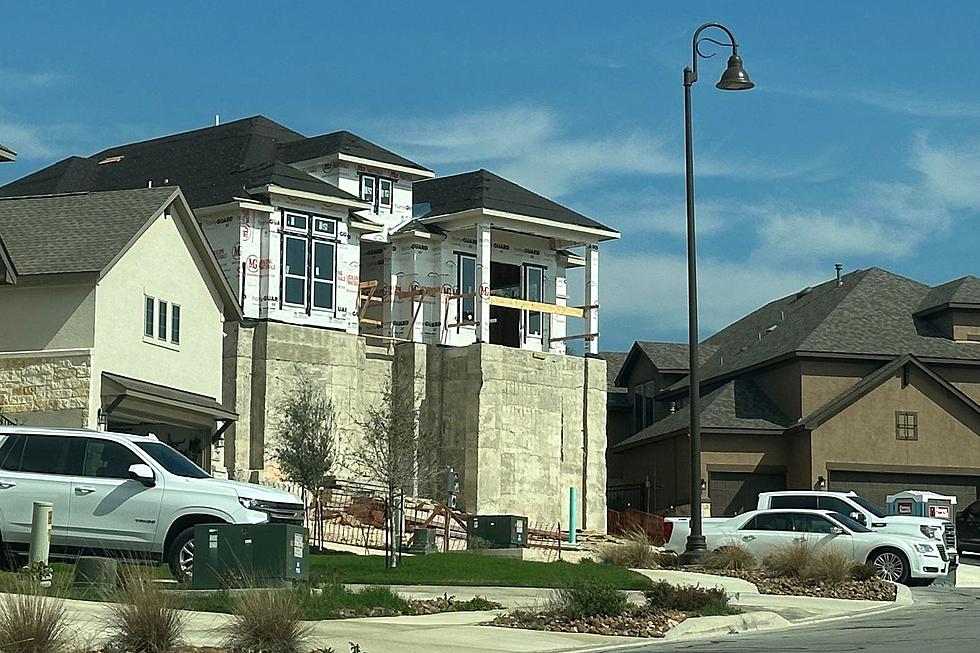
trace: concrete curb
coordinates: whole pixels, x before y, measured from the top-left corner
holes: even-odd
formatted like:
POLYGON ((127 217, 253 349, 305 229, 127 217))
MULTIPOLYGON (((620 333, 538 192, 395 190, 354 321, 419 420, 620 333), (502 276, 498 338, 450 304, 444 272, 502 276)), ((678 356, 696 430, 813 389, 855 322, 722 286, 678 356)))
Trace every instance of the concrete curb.
POLYGON ((773 612, 758 611, 738 615, 688 618, 667 632, 664 639, 669 641, 685 638, 692 638, 734 634, 745 632, 789 627, 793 623, 773 612))

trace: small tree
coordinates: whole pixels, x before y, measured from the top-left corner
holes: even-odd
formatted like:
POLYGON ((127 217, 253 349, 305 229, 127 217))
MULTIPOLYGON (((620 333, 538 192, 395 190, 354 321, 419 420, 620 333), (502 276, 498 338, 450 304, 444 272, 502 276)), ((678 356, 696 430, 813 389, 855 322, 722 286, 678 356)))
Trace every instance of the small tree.
POLYGON ((351 453, 352 461, 362 473, 384 486, 386 494, 386 530, 391 550, 386 552, 386 567, 397 566, 396 528, 395 499, 432 478, 439 471, 435 461, 436 442, 434 436, 420 422, 413 389, 410 383, 385 381, 380 403, 368 407, 365 419, 357 424, 362 432, 362 440, 351 453))
POLYGON ((326 398, 311 374, 300 372, 293 382, 291 391, 287 393, 276 433, 277 440, 272 456, 286 479, 300 486, 304 492, 313 498, 315 511, 314 539, 319 536, 322 526, 320 489, 336 464, 336 448, 333 432, 335 421, 334 409, 330 400, 326 398))

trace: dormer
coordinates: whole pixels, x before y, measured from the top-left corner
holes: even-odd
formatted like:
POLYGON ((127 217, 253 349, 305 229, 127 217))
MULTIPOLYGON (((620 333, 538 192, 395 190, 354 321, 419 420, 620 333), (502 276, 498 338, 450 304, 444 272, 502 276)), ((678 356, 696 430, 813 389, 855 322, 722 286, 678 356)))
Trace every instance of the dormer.
POLYGON ((926 320, 940 331, 944 337, 955 341, 980 343, 980 278, 973 276, 966 276, 947 283, 933 287, 921 303, 915 315, 918 319, 926 320))

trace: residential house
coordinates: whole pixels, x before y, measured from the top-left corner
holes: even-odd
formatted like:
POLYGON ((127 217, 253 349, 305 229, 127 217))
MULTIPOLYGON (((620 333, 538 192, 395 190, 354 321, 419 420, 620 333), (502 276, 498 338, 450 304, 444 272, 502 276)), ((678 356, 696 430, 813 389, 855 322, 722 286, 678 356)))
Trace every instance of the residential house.
POLYGON ((222 327, 226 320, 236 322, 240 316, 233 293, 216 262, 205 237, 179 189, 161 188, 0 198, 0 412, 7 421, 50 426, 105 428, 125 432, 154 434, 206 468, 211 465, 210 447, 233 422, 237 414, 222 404, 222 327))
POLYGON ((358 422, 389 386, 416 392, 426 428, 440 433, 442 461, 462 472, 465 509, 483 512, 519 512, 551 525, 566 518, 569 486, 580 488, 582 524, 604 529, 605 368, 602 360, 564 356, 567 339, 584 339, 586 352, 598 351, 598 246, 619 233, 589 218, 484 170, 437 179, 431 170, 346 131, 308 138, 260 115, 220 125, 108 149, 86 158, 71 157, 0 188, 0 196, 180 184, 241 307, 244 321, 225 324, 224 396, 240 415, 213 456, 215 472, 255 481, 277 473, 270 460, 283 402, 303 374, 318 380, 335 405, 341 447, 357 447, 358 422), (566 270, 585 267, 585 298, 567 298, 566 270), (581 318, 585 326, 572 334, 565 328, 567 318, 581 318))
POLYGON ((2 144, 0 144, 0 163, 7 162, 11 162, 16 160, 16 153, 6 147, 2 144))
MULTIPOLYGON (((957 496, 961 505, 977 500, 980 481, 980 279, 970 276, 933 287, 875 267, 846 275, 771 302, 708 338, 702 345, 702 472, 714 516, 752 509, 759 491, 809 488, 856 491, 882 506, 886 495, 904 489, 927 489, 957 496)), ((629 391, 634 409, 633 433, 611 449, 622 458, 624 482, 647 486, 652 511, 689 504, 688 371, 684 344, 635 342, 615 382, 629 391)))

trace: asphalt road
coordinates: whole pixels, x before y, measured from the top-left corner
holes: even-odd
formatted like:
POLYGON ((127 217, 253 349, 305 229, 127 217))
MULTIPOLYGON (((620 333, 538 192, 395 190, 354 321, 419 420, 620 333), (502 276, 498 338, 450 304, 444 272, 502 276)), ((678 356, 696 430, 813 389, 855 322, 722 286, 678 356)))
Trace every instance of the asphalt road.
MULTIPOLYGON (((706 653, 807 652, 832 653, 859 652, 880 653, 976 653, 980 648, 980 588, 913 588, 914 605, 882 614, 840 620, 772 632, 750 633, 673 643, 662 642, 634 650, 661 653, 669 651, 706 653)), ((967 565, 980 566, 980 557, 964 560, 967 565)))

